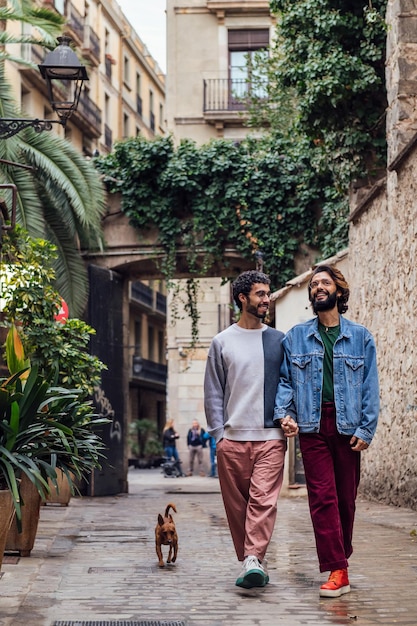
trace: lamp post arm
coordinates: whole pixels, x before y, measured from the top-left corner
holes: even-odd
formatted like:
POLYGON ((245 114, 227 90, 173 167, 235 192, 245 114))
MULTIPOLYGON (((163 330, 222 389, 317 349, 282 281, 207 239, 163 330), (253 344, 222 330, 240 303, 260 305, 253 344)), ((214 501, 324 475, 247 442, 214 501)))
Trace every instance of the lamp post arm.
POLYGON ((6 139, 14 135, 27 128, 33 128, 36 132, 51 131, 53 127, 52 124, 58 124, 65 126, 65 120, 61 119, 57 120, 44 120, 36 119, 32 120, 23 118, 0 118, 0 139, 6 139))

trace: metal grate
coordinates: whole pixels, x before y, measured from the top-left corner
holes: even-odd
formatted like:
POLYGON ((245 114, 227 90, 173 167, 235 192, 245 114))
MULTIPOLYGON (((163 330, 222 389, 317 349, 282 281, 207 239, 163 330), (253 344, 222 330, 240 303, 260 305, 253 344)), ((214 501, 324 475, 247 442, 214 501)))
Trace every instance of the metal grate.
MULTIPOLYGON (((95 574, 118 573, 125 573, 129 571, 134 572, 139 571, 138 568, 134 567, 128 568, 130 567, 89 567, 88 572, 90 574, 95 574)), ((148 574, 152 573, 152 568, 140 568, 140 571, 143 574, 148 574)), ((155 568, 160 571, 159 567, 155 568)))
POLYGON ((2 561, 3 564, 10 564, 14 565, 19 563, 20 557, 18 556, 4 555, 2 561))
POLYGON ((171 620, 153 620, 127 621, 123 620, 97 621, 84 621, 55 621, 52 626, 186 626, 185 621, 171 620))

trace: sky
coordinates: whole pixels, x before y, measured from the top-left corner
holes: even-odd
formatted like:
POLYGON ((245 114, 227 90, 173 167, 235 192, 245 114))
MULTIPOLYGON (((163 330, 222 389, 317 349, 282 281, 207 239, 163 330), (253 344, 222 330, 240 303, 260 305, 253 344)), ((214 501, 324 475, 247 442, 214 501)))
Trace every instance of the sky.
POLYGON ((147 47, 151 55, 157 62, 163 72, 166 73, 166 16, 165 12, 166 4, 166 0, 116 0, 125 15, 143 42, 147 47))

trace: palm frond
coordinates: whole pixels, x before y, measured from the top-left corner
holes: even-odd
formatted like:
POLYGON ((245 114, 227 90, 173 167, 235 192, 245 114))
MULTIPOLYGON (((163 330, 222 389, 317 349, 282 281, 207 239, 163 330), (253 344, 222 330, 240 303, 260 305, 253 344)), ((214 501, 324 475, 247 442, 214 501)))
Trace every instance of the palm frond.
MULTIPOLYGON (((8 6, 0 8, 0 19, 6 21, 15 21, 30 24, 37 32, 36 38, 37 42, 47 47, 52 48, 56 46, 56 38, 62 33, 63 27, 66 21, 65 18, 54 11, 43 7, 36 7, 35 3, 31 0, 9 0, 8 6)), ((13 42, 18 44, 18 41, 13 42)))
POLYGON ((21 143, 21 149, 26 163, 34 166, 38 171, 37 177, 38 181, 48 178, 50 185, 53 180, 66 194, 77 219, 84 228, 98 232, 100 231, 100 219, 105 211, 105 197, 104 188, 98 173, 90 162, 77 152, 71 144, 53 135, 38 134, 31 130, 23 134, 26 141, 21 143))

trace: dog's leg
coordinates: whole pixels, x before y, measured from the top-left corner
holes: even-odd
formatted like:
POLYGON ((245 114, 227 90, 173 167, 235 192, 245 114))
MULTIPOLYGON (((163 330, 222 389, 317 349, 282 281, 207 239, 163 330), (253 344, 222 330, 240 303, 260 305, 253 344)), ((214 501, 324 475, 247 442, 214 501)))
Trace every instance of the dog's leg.
POLYGON ((173 544, 173 554, 172 563, 176 563, 175 562, 177 558, 178 548, 178 541, 174 541, 173 544))
POLYGON ((159 567, 164 567, 164 563, 163 558, 161 546, 158 542, 157 539, 155 543, 156 548, 156 552, 158 559, 158 563, 159 567))

